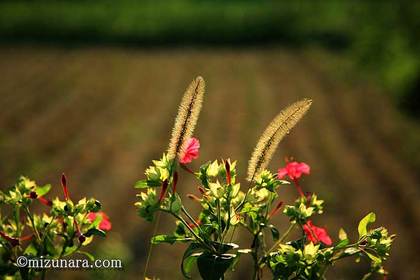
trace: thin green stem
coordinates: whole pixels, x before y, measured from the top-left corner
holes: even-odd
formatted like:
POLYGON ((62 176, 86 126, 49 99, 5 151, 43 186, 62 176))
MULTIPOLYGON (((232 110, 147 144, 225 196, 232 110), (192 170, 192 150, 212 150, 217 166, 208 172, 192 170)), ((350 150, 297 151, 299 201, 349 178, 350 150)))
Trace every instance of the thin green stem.
POLYGON ((14 209, 14 215, 16 226, 16 236, 19 237, 20 237, 20 228, 21 230, 20 223, 20 206, 18 203, 14 209))
POLYGON ((195 220, 189 213, 183 205, 181 208, 181 210, 191 221, 196 227, 199 227, 199 225, 195 220))
POLYGON ((222 225, 221 222, 221 217, 220 200, 218 199, 216 200, 217 204, 217 210, 218 226, 218 238, 221 242, 222 235, 221 226, 222 225))
POLYGON ((40 235, 35 225, 33 217, 29 210, 27 206, 25 206, 24 209, 29 218, 33 228, 36 236, 39 242, 42 242, 40 235))
POLYGON ((200 226, 193 217, 192 217, 184 206, 183 207, 182 205, 181 210, 192 222, 198 230, 202 233, 205 233, 202 230, 202 228, 200 226))
POLYGON ((298 192, 301 197, 305 197, 305 196, 299 183, 298 179, 294 178, 296 179, 293 179, 293 181, 298 192))
POLYGON ((372 272, 370 272, 366 273, 363 277, 362 280, 366 280, 370 278, 372 276, 372 272))
POLYGON ((235 233, 237 226, 234 226, 232 232, 230 239, 230 241, 228 242, 232 243, 235 233))
MULTIPOLYGON (((265 256, 267 256, 281 244, 287 237, 296 225, 296 223, 292 223, 280 238, 266 253, 265 256)), ((262 259, 260 259, 259 262, 260 266, 262 265, 263 267, 262 259)))
MULTIPOLYGON (((143 275, 143 279, 146 279, 148 269, 152 253, 153 247, 153 245, 150 241, 147 257, 145 267, 143 275)), ((160 211, 157 215, 153 231, 153 235, 151 236, 155 236, 157 232, 159 224, 161 213, 160 211)))
POLYGON ((203 245, 203 246, 212 251, 215 252, 215 249, 211 246, 206 243, 200 236, 195 233, 195 232, 185 220, 180 216, 168 210, 162 209, 159 210, 170 214, 180 221, 191 233, 197 241, 203 245))
POLYGON ((231 217, 231 206, 230 208, 231 199, 230 195, 231 187, 228 193, 227 201, 228 209, 228 216, 226 228, 224 232, 222 237, 222 241, 221 242, 223 243, 228 232, 230 227, 231 217))
POLYGON ((256 280, 258 280, 259 279, 259 275, 260 267, 258 263, 258 256, 256 252, 255 252, 251 255, 253 256, 254 264, 254 269, 253 278, 251 279, 256 280))

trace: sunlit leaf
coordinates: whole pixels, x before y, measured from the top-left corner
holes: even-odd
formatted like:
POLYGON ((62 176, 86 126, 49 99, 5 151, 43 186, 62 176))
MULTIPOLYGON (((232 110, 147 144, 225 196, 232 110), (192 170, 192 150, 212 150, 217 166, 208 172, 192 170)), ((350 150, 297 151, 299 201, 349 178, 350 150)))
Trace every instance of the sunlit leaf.
POLYGON ((36 188, 36 192, 37 196, 43 196, 47 194, 50 190, 52 186, 49 184, 43 186, 39 186, 36 188))
POLYGON ((376 217, 375 213, 371 212, 365 216, 359 223, 358 228, 359 238, 367 234, 367 226, 371 223, 375 222, 376 218, 376 217))
POLYGON ((338 235, 340 240, 343 240, 348 239, 347 234, 342 227, 341 229, 340 227, 339 233, 338 235))
POLYGON ((192 238, 176 236, 172 235, 159 235, 152 237, 151 242, 153 244, 167 243, 172 244, 176 242, 185 242, 193 240, 192 238))
POLYGON ((181 269, 182 273, 187 279, 191 279, 190 273, 192 269, 192 268, 196 262, 197 258, 202 254, 203 250, 200 244, 195 243, 191 243, 190 245, 184 253, 181 264, 181 269))

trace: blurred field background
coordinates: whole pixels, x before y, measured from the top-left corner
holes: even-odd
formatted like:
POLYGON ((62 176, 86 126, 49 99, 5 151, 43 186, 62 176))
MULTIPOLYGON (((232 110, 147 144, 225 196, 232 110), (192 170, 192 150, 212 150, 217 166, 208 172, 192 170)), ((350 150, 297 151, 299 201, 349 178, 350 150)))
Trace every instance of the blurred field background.
MULTIPOLYGON (((420 78, 420 6, 418 2, 300 2, 256 1, 44 1, 0 1, 0 184, 3 189, 23 173, 41 183, 55 184, 54 195, 60 195, 59 178, 62 171, 67 173, 72 197, 93 196, 100 200, 113 223, 113 231, 93 249, 99 257, 123 258, 123 271, 66 271, 48 274, 53 279, 141 279, 152 226, 136 216, 134 182, 143 177, 143 170, 166 149, 177 106, 188 83, 197 75, 202 75, 207 81, 207 93, 196 133, 202 144, 200 160, 193 163, 194 168, 210 159, 230 157, 239 161, 239 172, 245 177, 246 163, 260 134, 271 119, 284 107, 302 97, 311 97, 314 101, 311 111, 282 143, 271 164, 272 171, 284 164, 284 156, 291 156, 312 166, 312 175, 304 179, 305 190, 317 192, 326 202, 326 214, 315 218, 317 224, 325 225, 336 240, 340 225, 349 233, 357 231, 357 223, 368 211, 375 211, 381 224, 398 234, 388 266, 391 273, 389 279, 417 279, 420 272, 416 245, 420 230, 419 182, 420 154, 419 96, 420 78)), ((180 279, 179 262, 184 245, 154 247, 149 275, 164 279, 180 279)), ((337 266, 329 272, 329 279, 359 279, 367 265, 350 264, 337 266)), ((179 188, 182 193, 195 192, 196 186, 187 174, 183 174, 179 188)), ((244 259, 230 279, 249 279, 248 262, 244 259)), ((286 202, 293 201, 294 191, 285 187, 280 191, 286 202)), ((170 219, 162 219, 159 232, 173 229, 170 219)), ((279 216, 276 220, 281 230, 287 221, 279 216)), ((184 199, 193 210, 197 206, 184 199)))

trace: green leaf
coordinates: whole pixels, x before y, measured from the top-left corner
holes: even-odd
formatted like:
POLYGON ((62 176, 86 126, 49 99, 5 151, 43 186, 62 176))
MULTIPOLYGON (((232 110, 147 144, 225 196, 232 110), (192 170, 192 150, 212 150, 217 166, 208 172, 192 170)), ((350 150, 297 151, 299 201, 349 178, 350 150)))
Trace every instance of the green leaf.
POLYGON ((191 255, 183 260, 182 267, 182 272, 185 277, 189 279, 191 279, 190 273, 197 262, 197 258, 203 253, 195 253, 191 255))
POLYGON ((75 244, 74 245, 70 247, 66 247, 64 252, 63 256, 68 256, 72 254, 78 250, 79 246, 75 244))
POLYGON ((46 248, 48 253, 53 256, 57 254, 57 252, 53 242, 52 241, 48 235, 44 240, 46 248))
POLYGON ((335 249, 341 249, 343 248, 349 244, 349 239, 342 239, 344 240, 340 240, 340 241, 335 247, 335 249))
POLYGON ((369 258, 377 265, 377 264, 381 264, 382 262, 382 260, 378 257, 366 251, 364 251, 369 258))
POLYGON ((86 237, 89 237, 93 235, 104 237, 106 236, 106 235, 105 231, 99 229, 93 228, 89 229, 85 234, 86 237))
POLYGON ((366 235, 367 233, 367 226, 371 223, 375 222, 376 218, 376 217, 375 213, 371 212, 365 216, 359 223, 358 228, 359 238, 366 235))
POLYGON ((342 240, 348 239, 347 235, 343 228, 340 228, 339 232, 338 236, 339 234, 339 239, 342 240))
POLYGON ((95 220, 89 225, 89 229, 97 229, 99 225, 103 218, 102 215, 96 215, 95 220))
POLYGON ((152 236, 151 243, 154 244, 167 243, 172 244, 176 242, 187 242, 193 240, 193 238, 184 237, 180 236, 168 235, 157 235, 153 237, 152 236))
POLYGON ((140 180, 135 183, 134 188, 138 189, 142 189, 152 187, 160 187, 162 183, 158 180, 159 181, 149 180, 140 180))
POLYGON ((89 252, 83 251, 78 251, 78 253, 85 255, 91 262, 95 261, 95 257, 91 254, 89 252))
POLYGON ((280 236, 279 231, 273 226, 275 225, 271 225, 267 226, 269 227, 272 234, 273 240, 275 241, 279 240, 280 236))
POLYGON ((147 180, 139 180, 141 181, 137 181, 134 186, 134 188, 139 189, 147 188, 149 187, 147 183, 147 180))
POLYGON ((37 196, 43 196, 47 194, 50 190, 52 186, 49 184, 43 186, 39 186, 36 188, 36 192, 37 196))
POLYGON ((198 256, 202 254, 203 250, 203 249, 200 244, 196 243, 191 243, 187 249, 184 253, 181 264, 181 269, 183 276, 187 278, 187 279, 191 279, 190 273, 192 268, 195 263, 198 256))
POLYGON ((170 209, 171 212, 177 214, 179 213, 182 207, 182 202, 178 194, 176 193, 174 194, 173 194, 171 198, 170 209))
POLYGON ((35 256, 37 255, 37 250, 33 243, 30 243, 26 248, 24 252, 24 255, 28 255, 35 256))

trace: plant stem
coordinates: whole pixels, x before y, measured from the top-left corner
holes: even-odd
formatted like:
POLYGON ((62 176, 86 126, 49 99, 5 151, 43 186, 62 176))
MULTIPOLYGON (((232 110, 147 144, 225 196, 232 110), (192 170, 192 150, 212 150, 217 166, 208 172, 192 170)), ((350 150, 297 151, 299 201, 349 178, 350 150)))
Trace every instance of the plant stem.
MULTIPOLYGON (((284 241, 293 229, 295 227, 296 223, 292 223, 276 243, 266 252, 265 256, 267 256, 280 244, 284 241)), ((264 265, 264 263, 262 263, 262 259, 260 259, 258 263, 259 263, 260 267, 263 267, 264 265)))
POLYGON ((222 241, 222 237, 221 234, 222 236, 221 225, 222 225, 221 222, 221 216, 220 201, 219 199, 215 200, 217 201, 217 210, 218 226, 218 238, 221 242, 222 241))
POLYGON ((260 279, 259 278, 259 275, 260 267, 258 263, 258 257, 256 252, 255 252, 251 255, 253 255, 254 265, 254 269, 253 278, 251 279, 256 280, 260 279))
MULTIPOLYGON (((145 267, 142 280, 143 279, 146 279, 148 269, 152 253, 153 248, 153 244, 150 242, 148 251, 147 256, 145 267)), ((152 236, 156 235, 158 229, 161 213, 160 211, 158 214, 157 212, 157 217, 155 223, 152 236)))
POLYGON ((372 276, 372 272, 370 272, 366 273, 363 277, 362 280, 366 280, 370 278, 372 276))
POLYGON ((35 225, 33 217, 30 212, 27 206, 25 206, 24 209, 30 220, 36 236, 39 242, 42 242, 40 235, 36 227, 35 226, 35 225))
POLYGON ((20 237, 21 233, 20 232, 20 207, 18 203, 15 208, 14 206, 14 215, 16 226, 16 236, 19 237, 20 237))
POLYGON ((199 227, 199 225, 195 220, 188 212, 183 205, 181 208, 181 210, 191 221, 198 229, 199 227))
POLYGON ((166 212, 172 215, 177 219, 188 229, 198 242, 211 251, 215 252, 215 249, 211 246, 206 243, 201 237, 197 235, 194 231, 184 219, 180 216, 168 210, 162 209, 160 209, 161 211, 166 212))
POLYGON ((305 196, 300 185, 298 181, 299 180, 295 178, 294 180, 293 178, 293 181, 301 197, 305 197, 305 196))
POLYGON ((230 244, 233 240, 237 226, 234 226, 232 232, 230 239, 230 242, 229 240, 230 244))
POLYGON ((195 226, 197 228, 198 228, 201 233, 203 233, 202 229, 198 223, 196 221, 189 213, 183 205, 181 208, 181 210, 192 222, 195 226))

